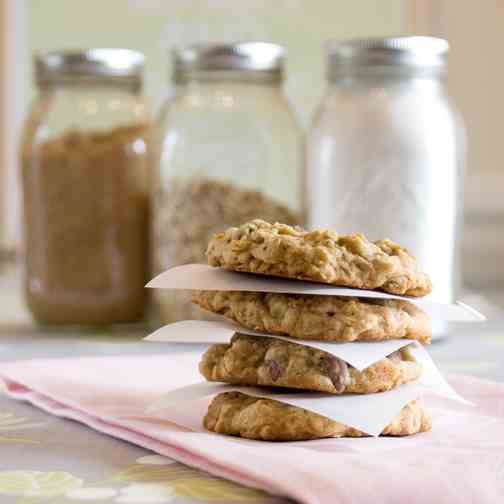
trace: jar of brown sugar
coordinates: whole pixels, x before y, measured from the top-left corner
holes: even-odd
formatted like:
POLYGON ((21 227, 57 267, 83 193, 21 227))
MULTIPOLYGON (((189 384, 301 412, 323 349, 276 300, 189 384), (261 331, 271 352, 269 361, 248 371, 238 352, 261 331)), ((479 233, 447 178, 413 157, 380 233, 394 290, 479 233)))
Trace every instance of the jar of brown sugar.
POLYGON ((35 57, 36 76, 39 93, 25 124, 21 152, 23 196, 26 275, 25 290, 28 307, 37 321, 48 324, 72 324, 97 325, 136 321, 143 317, 147 301, 144 287, 148 273, 148 171, 147 142, 149 126, 146 109, 140 94, 143 57, 140 53, 123 49, 94 49, 83 51, 48 52, 35 57))

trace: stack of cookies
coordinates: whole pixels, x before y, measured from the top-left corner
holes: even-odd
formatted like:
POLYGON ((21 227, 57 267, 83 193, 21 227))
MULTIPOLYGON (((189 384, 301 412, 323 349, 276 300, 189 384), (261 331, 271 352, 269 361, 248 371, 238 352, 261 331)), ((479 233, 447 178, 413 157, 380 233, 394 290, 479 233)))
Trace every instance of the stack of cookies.
MULTIPOLYGON (((229 344, 217 344, 210 347, 200 362, 200 371, 207 380, 243 386, 263 387, 339 394, 372 394, 387 391, 419 378, 423 368, 406 346, 360 372, 332 354, 295 342, 295 340, 317 340, 338 343, 379 341, 408 338, 427 345, 431 339, 431 320, 417 306, 405 300, 368 298, 341 296, 229 291, 194 291, 193 301, 203 309, 225 317, 246 329, 272 335, 267 337, 236 333, 229 344), (280 335, 294 340, 277 339, 274 335, 280 335)), ((349 288, 375 290, 398 295, 423 296, 431 292, 431 283, 427 275, 420 271, 415 259, 398 245, 388 240, 370 242, 360 234, 341 236, 332 231, 307 231, 281 224, 270 224, 261 220, 255 220, 212 237, 206 254, 210 265, 234 271, 318 282, 349 288)), ((358 437, 366 434, 313 412, 275 400, 257 397, 239 392, 226 392, 216 396, 211 403, 204 422, 206 428, 219 433, 263 440, 298 440, 347 436, 358 437)), ((417 400, 406 405, 394 420, 385 427, 381 435, 402 436, 430 430, 430 419, 421 401, 417 400)))

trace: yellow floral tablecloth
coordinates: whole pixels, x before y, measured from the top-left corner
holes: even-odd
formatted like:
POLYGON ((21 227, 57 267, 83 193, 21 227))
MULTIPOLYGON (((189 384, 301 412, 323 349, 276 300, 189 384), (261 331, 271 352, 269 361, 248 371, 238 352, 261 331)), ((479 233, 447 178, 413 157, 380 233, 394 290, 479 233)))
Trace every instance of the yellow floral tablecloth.
POLYGON ((0 504, 76 504, 80 502, 105 503, 197 503, 206 502, 235 503, 252 502, 260 504, 287 502, 282 500, 187 467, 168 458, 157 455, 135 446, 97 433, 77 423, 52 417, 26 404, 18 403, 0 395, 0 504))

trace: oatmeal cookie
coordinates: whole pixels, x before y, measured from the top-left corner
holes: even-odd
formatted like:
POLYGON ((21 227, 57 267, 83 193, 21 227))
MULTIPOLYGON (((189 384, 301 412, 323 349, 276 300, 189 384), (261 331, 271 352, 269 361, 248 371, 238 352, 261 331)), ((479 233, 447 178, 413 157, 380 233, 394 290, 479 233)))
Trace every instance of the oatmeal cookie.
POLYGON ((227 291, 193 291, 193 302, 202 308, 216 314, 221 315, 251 330, 303 339, 343 342, 362 341, 379 341, 404 338, 417 340, 424 344, 430 343, 432 331, 430 317, 412 303, 400 300, 384 300, 347 297, 227 291))
MULTIPOLYGON (((255 397, 237 392, 228 392, 217 395, 210 404, 204 420, 205 429, 218 433, 252 439, 268 441, 296 441, 334 437, 363 437, 368 435, 363 432, 304 409, 273 400, 255 397)), ((431 420, 421 401, 417 400, 409 403, 400 412, 385 428, 381 434, 383 436, 405 436, 431 430, 431 420)))
POLYGON ((419 378, 423 368, 411 354, 408 347, 403 348, 363 370, 359 371, 333 355, 317 349, 279 339, 235 333, 229 344, 216 344, 211 346, 203 356, 199 366, 200 372, 208 381, 223 382, 237 385, 254 386, 272 386, 307 390, 337 394, 347 393, 366 394, 386 391, 419 378))
POLYGON ((309 232, 302 229, 278 223, 273 224, 257 219, 239 226, 228 228, 225 232, 217 234, 210 240, 207 250, 208 263, 212 266, 222 267, 230 270, 299 279, 355 288, 381 290, 393 294, 415 296, 422 296, 431 292, 432 288, 429 277, 419 269, 417 262, 406 250, 389 240, 369 241, 361 234, 342 236, 331 230, 317 230, 309 232))

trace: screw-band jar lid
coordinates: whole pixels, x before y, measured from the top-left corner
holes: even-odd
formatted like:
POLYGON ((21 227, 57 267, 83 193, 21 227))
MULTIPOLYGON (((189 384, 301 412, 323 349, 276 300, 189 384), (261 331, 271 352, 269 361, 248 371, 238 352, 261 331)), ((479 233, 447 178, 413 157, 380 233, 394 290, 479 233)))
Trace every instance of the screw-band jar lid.
POLYGON ((338 78, 342 73, 365 67, 389 67, 393 66, 400 67, 410 71, 420 71, 434 73, 441 73, 445 67, 447 54, 449 50, 449 45, 447 41, 440 38, 424 36, 410 36, 408 37, 395 37, 359 39, 344 41, 331 41, 328 45, 328 55, 329 79, 338 78))
POLYGON ((59 82, 75 81, 114 82, 120 84, 127 84, 137 87, 141 86, 144 63, 144 55, 139 52, 127 49, 115 48, 92 48, 94 49, 50 51, 36 54, 34 58, 35 64, 36 81, 39 86, 59 82))
POLYGON ((174 68, 174 80, 179 81, 185 80, 191 75, 198 77, 212 74, 218 78, 234 78, 239 77, 252 79, 256 77, 270 81, 281 81, 283 77, 285 50, 282 46, 272 43, 257 41, 234 43, 195 44, 174 48, 172 53, 174 68))

